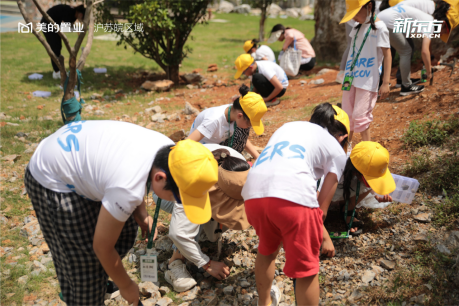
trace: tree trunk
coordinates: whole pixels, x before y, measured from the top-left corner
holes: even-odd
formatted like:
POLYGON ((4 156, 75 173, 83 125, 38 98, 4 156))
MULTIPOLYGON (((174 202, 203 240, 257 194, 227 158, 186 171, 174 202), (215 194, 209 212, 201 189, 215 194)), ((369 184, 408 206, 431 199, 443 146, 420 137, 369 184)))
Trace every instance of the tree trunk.
POLYGON ((168 74, 167 72, 168 79, 172 81, 176 84, 179 84, 180 79, 179 76, 179 65, 175 65, 167 67, 168 69, 168 74))
POLYGON ((264 41, 264 33, 265 33, 264 29, 266 17, 267 8, 267 4, 266 1, 263 1, 263 3, 261 7, 261 15, 259 27, 259 40, 260 42, 264 41))
POLYGON ((321 61, 336 62, 340 62, 343 54, 346 48, 346 42, 345 25, 339 23, 346 13, 346 2, 342 0, 321 0, 319 1, 315 1, 314 13, 315 25, 315 36, 311 42, 316 54, 317 59, 321 61))

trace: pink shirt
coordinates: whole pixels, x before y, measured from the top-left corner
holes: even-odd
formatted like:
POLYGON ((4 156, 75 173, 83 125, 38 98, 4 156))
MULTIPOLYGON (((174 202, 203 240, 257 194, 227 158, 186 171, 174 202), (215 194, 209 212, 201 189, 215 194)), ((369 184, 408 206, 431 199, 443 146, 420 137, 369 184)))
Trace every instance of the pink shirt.
POLYGON ((284 43, 283 45, 283 49, 287 49, 289 47, 293 47, 294 39, 295 38, 296 39, 296 43, 297 49, 302 51, 302 57, 305 58, 311 58, 316 56, 315 52, 310 43, 304 35, 304 34, 299 31, 295 29, 286 29, 284 33, 285 37, 284 43))

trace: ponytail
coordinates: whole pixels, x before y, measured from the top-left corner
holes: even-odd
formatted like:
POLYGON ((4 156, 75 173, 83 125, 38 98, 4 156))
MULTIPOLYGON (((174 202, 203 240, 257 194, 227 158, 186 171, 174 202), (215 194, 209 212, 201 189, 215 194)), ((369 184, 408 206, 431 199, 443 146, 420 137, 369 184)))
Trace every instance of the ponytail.
MULTIPOLYGON (((242 112, 243 115, 246 120, 250 121, 249 117, 247 115, 242 108, 241 104, 240 103, 240 98, 237 98, 233 103, 233 107, 234 109, 239 111, 242 112)), ((251 90, 247 86, 243 84, 239 89, 239 93, 241 94, 241 98, 242 98, 251 90)))
MULTIPOLYGON (((334 137, 338 134, 342 134, 344 135, 349 134, 344 124, 339 121, 335 119, 336 112, 331 104, 327 102, 324 103, 320 104, 314 108, 311 117, 310 122, 318 125, 322 127, 327 129, 330 134, 334 137)), ((340 144, 344 149, 348 142, 348 137, 346 137, 340 144)))
POLYGON ((212 153, 217 161, 218 165, 222 167, 224 169, 228 171, 240 172, 241 171, 246 171, 250 169, 250 165, 245 161, 239 158, 231 156, 229 151, 226 149, 219 149, 212 151, 212 153))
POLYGON ((352 162, 350 158, 348 158, 348 159, 345 166, 343 174, 343 196, 345 203, 350 200, 351 184, 353 179, 355 175, 360 176, 360 172, 356 169, 352 162))
POLYGON ((271 34, 278 31, 282 31, 284 33, 286 29, 290 29, 291 28, 286 28, 281 24, 276 24, 272 29, 270 34, 271 34))
POLYGON ((450 8, 450 4, 445 2, 446 1, 439 1, 437 2, 436 3, 436 7, 434 12, 432 15, 434 19, 444 21, 447 23, 448 27, 450 30, 451 32, 451 25, 446 15, 447 15, 447 13, 450 8))
MULTIPOLYGON (((374 0, 372 0, 370 1, 361 8, 366 8, 371 3, 372 5, 370 21, 370 23, 372 30, 376 31, 377 29, 375 25, 375 5, 376 5, 374 0)), ((362 24, 358 24, 356 27, 356 29, 360 29, 361 25, 362 24)))

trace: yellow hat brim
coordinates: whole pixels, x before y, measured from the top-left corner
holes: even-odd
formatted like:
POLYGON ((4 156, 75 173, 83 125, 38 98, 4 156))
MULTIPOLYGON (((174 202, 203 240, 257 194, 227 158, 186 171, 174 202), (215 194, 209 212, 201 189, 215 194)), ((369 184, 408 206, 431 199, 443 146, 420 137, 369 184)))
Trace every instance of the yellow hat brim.
POLYGON ((187 217, 192 223, 197 224, 204 224, 208 222, 211 218, 212 213, 211 208, 210 200, 208 191, 204 196, 197 198, 182 192, 183 191, 179 190, 183 207, 187 217))
POLYGON ((365 175, 364 176, 365 179, 373 190, 375 192, 380 195, 386 195, 391 193, 396 189, 396 185, 394 180, 388 168, 387 168, 385 173, 383 176, 379 177, 373 177, 365 175))
POLYGON ((238 70, 235 75, 234 78, 235 79, 237 79, 241 76, 245 69, 243 70, 238 70))
POLYGON ((359 7, 355 9, 346 13, 346 14, 340 22, 340 24, 346 23, 347 22, 354 18, 355 16, 360 11, 361 7, 359 7))
POLYGON ((264 133, 264 126, 261 120, 260 120, 257 122, 255 122, 251 120, 251 123, 252 127, 257 135, 260 135, 264 133))

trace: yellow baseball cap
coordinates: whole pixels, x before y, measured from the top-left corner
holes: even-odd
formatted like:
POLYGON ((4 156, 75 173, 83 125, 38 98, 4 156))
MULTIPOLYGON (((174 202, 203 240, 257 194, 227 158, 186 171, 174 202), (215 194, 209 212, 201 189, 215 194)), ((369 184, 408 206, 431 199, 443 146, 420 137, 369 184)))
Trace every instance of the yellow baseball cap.
POLYGON ((250 54, 242 54, 236 59, 235 63, 236 69, 237 67, 237 72, 234 77, 235 79, 239 78, 242 74, 254 61, 254 60, 250 54))
POLYGON ((405 1, 403 0, 389 0, 389 6, 393 7, 394 6, 401 2, 405 1))
POLYGON ((446 15, 451 27, 449 33, 447 34, 442 34, 440 38, 443 42, 447 43, 452 32, 459 24, 459 0, 445 0, 443 1, 451 5, 446 15))
POLYGON ((247 40, 244 44, 243 48, 246 53, 247 53, 254 47, 255 43, 253 43, 253 40, 247 40))
POLYGON ((252 92, 248 92, 245 96, 240 98, 239 101, 243 110, 250 120, 252 126, 256 134, 259 135, 263 134, 264 130, 264 126, 261 120, 264 115, 267 111, 266 104, 263 99, 259 94, 252 92))
POLYGON ((388 194, 394 191, 396 187, 394 180, 388 168, 389 162, 389 152, 382 146, 378 143, 369 141, 362 141, 353 148, 350 157, 352 163, 355 167, 364 177, 370 186, 377 194, 384 195, 388 194))
POLYGON ((168 163, 171 174, 179 189, 181 199, 186 215, 191 222, 197 224, 203 224, 207 222, 211 219, 211 208, 208 190, 218 182, 218 164, 211 152, 200 143, 187 139, 188 140, 179 141, 171 150, 168 163))
POLYGON ((334 116, 334 118, 343 124, 346 128, 348 135, 350 132, 350 121, 348 116, 346 112, 337 106, 336 105, 332 105, 333 109, 336 111, 337 115, 334 116))
POLYGON ((349 21, 355 17, 355 16, 365 4, 366 4, 371 1, 369 0, 346 0, 346 13, 342 20, 341 20, 340 24, 345 23, 349 21))

